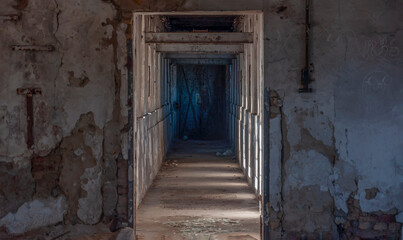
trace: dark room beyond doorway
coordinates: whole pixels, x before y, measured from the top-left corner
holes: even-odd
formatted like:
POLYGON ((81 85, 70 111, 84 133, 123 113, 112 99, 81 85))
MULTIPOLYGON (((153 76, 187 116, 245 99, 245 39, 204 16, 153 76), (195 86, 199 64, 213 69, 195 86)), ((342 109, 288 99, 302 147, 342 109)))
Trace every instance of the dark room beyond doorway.
POLYGON ((178 65, 178 80, 177 89, 178 95, 177 104, 179 112, 179 119, 178 124, 179 134, 178 138, 185 138, 201 140, 225 140, 227 136, 226 116, 225 106, 226 108, 226 66, 222 65, 189 65, 178 65))

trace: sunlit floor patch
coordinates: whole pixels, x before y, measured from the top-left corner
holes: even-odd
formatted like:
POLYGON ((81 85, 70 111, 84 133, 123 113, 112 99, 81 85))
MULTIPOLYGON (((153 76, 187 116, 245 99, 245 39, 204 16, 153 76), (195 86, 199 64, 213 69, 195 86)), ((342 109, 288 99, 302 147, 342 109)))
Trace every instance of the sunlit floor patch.
POLYGON ((209 148, 213 145, 216 152, 226 148, 223 144, 204 142, 187 142, 174 146, 175 151, 168 155, 167 159, 153 185, 148 192, 137 212, 137 234, 140 239, 154 239, 191 240, 213 239, 217 240, 224 239, 259 239, 260 221, 259 206, 258 201, 233 157, 216 157, 209 148), (193 159, 194 154, 197 153, 197 157, 193 159))

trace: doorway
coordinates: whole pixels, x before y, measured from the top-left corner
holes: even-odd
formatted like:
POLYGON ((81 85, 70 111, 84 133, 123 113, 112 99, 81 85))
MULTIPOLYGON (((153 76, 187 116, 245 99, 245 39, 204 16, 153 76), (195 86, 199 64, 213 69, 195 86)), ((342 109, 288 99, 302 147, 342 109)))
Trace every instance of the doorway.
MULTIPOLYGON (((216 157, 228 157, 238 165, 246 183, 258 201, 261 228, 267 220, 267 209, 263 208, 262 201, 266 203, 264 188, 265 163, 264 138, 263 53, 263 14, 257 10, 244 12, 201 12, 135 13, 133 25, 133 58, 134 62, 133 77, 133 192, 132 198, 133 204, 132 218, 134 227, 136 226, 136 212, 152 186, 155 179, 159 179, 160 169, 171 160, 172 152, 178 144, 201 149, 207 154, 212 154, 216 157), (223 147, 213 154, 202 146, 210 146, 209 150, 214 149, 213 140, 222 140, 215 144, 223 147)), ((188 154, 193 155, 196 151, 188 154)))

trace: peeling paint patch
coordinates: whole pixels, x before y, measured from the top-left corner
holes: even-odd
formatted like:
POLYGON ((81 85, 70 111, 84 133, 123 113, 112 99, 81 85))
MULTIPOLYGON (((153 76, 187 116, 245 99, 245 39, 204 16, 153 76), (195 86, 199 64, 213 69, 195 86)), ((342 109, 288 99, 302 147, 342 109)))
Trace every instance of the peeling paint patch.
POLYGON ((28 2, 30 1, 26 0, 16 0, 17 2, 16 4, 12 6, 15 9, 19 11, 21 11, 25 9, 28 5, 28 2))
POLYGON ((306 151, 305 150, 301 151, 292 153, 289 159, 284 166, 285 170, 285 181, 284 185, 285 189, 296 188, 300 188, 313 185, 317 185, 319 189, 325 189, 326 192, 329 185, 329 177, 331 174, 332 168, 330 163, 325 156, 313 150, 306 151))
POLYGON ((281 6, 277 7, 277 9, 276 13, 278 13, 278 14, 285 11, 285 9, 286 11, 288 7, 286 6, 281 6))
POLYGON ((377 188, 371 188, 369 189, 365 189, 366 196, 364 197, 368 200, 374 199, 379 191, 379 189, 377 188))
POLYGON ((39 227, 51 225, 63 221, 63 216, 66 210, 66 201, 64 197, 60 197, 56 199, 37 199, 30 202, 25 203, 19 208, 15 214, 10 213, 0 220, 0 226, 5 226, 9 233, 16 234, 20 234, 39 227))
POLYGON ((308 130, 304 128, 301 128, 301 139, 300 143, 296 146, 295 145, 295 150, 298 151, 311 149, 316 151, 327 157, 332 164, 336 163, 335 162, 336 156, 335 148, 333 146, 329 146, 325 145, 322 141, 315 138, 314 138, 308 130))
POLYGON ((58 149, 56 149, 46 157, 34 156, 31 161, 32 167, 32 174, 35 181, 35 198, 47 198, 51 196, 56 197, 58 194, 59 190, 58 182, 60 174, 61 158, 58 149))
POLYGON ((332 202, 331 195, 327 192, 320 191, 320 186, 306 186, 298 189, 290 189, 287 193, 287 198, 284 204, 284 210, 283 227, 285 231, 290 232, 296 231, 297 232, 332 232, 336 227, 332 219, 333 219, 331 210, 332 208, 332 202))
POLYGON ((295 10, 293 9, 296 8, 292 5, 292 1, 286 0, 282 0, 274 3, 272 7, 270 8, 272 12, 278 15, 280 19, 286 19, 290 17, 291 16, 295 16, 296 14, 295 10))
POLYGON ((73 71, 69 71, 68 73, 69 75, 68 79, 69 81, 69 85, 67 86, 74 87, 79 87, 81 88, 86 86, 90 81, 85 71, 82 73, 81 77, 75 77, 75 73, 73 71))
POLYGON ((97 222, 102 212, 101 180, 102 154, 102 149, 103 135, 102 130, 95 125, 93 113, 88 113, 81 116, 74 129, 69 137, 64 138, 60 146, 60 152, 62 159, 62 164, 60 178, 60 187, 62 192, 66 194, 69 207, 66 217, 66 221, 74 223, 80 220, 91 225, 97 222), (89 201, 94 201, 91 207, 87 206, 89 201))
POLYGON ((35 186, 34 181, 31 174, 31 167, 29 163, 28 166, 18 166, 18 164, 0 162, 0 218, 9 212, 13 212, 17 210, 23 203, 31 200, 34 193, 35 186))
POLYGON ((84 173, 81 177, 81 185, 83 190, 87 193, 82 195, 84 196, 78 200, 78 208, 77 215, 81 221, 87 224, 96 224, 100 220, 102 213, 102 199, 101 188, 102 183, 101 179, 102 175, 102 171, 100 167, 96 167, 92 168, 87 168, 84 173))

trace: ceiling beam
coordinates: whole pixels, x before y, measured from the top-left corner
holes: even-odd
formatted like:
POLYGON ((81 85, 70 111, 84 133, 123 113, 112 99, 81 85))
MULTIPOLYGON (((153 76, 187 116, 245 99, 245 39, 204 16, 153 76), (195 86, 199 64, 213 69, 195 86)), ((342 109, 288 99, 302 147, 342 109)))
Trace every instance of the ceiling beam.
POLYGON ((219 33, 213 32, 204 33, 182 32, 165 32, 161 33, 146 33, 146 37, 145 39, 146 43, 194 43, 217 44, 236 44, 253 43, 253 33, 247 32, 249 33, 239 32, 223 32, 219 33))
POLYGON ((165 53, 165 58, 174 59, 232 59, 236 58, 236 54, 210 54, 206 53, 202 54, 184 53, 167 53, 166 55, 165 53))
POLYGON ((178 44, 165 43, 161 44, 157 44, 156 50, 157 52, 176 53, 213 53, 217 54, 224 53, 241 53, 245 50, 243 50, 244 46, 242 45, 212 45, 208 44, 204 45, 190 44, 178 44))
POLYGON ((154 15, 175 16, 182 16, 191 15, 196 16, 194 15, 204 16, 219 15, 217 16, 238 15, 245 15, 262 14, 263 11, 259 10, 246 10, 242 11, 188 11, 168 12, 135 12, 132 14, 137 15, 154 15))
POLYGON ((199 65, 227 65, 231 64, 232 61, 229 59, 173 59, 172 62, 177 64, 188 65, 186 64, 199 65))

